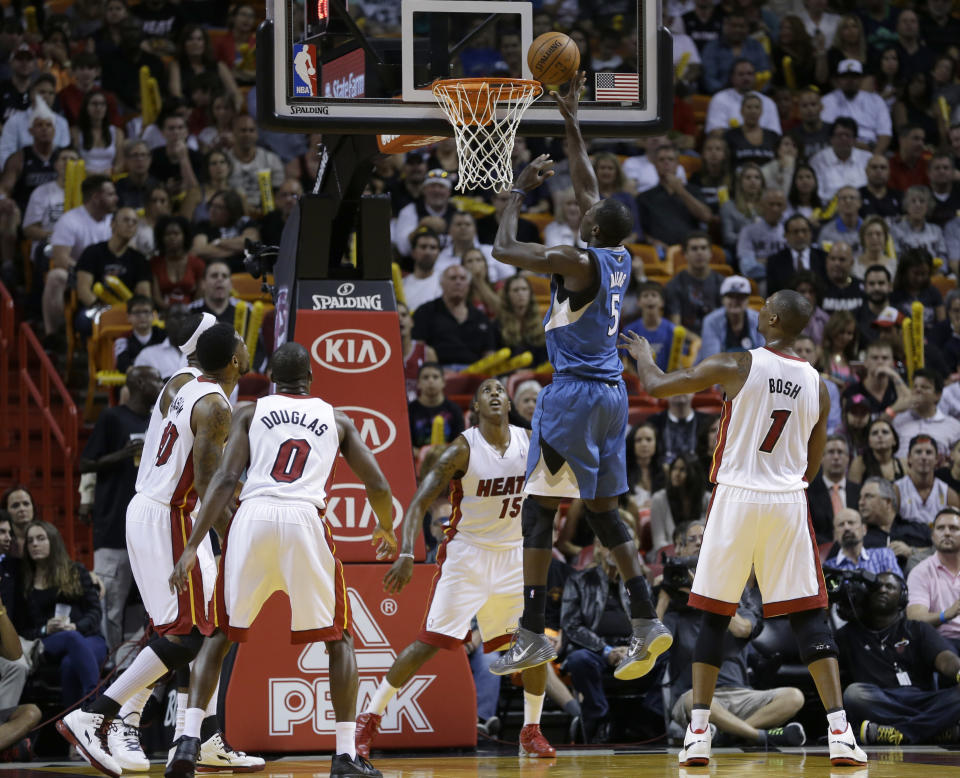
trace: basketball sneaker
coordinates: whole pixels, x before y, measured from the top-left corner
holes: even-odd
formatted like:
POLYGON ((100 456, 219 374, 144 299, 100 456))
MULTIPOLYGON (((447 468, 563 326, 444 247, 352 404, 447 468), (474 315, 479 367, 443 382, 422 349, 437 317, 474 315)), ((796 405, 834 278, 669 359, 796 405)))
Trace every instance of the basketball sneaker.
POLYGON ((200 749, 200 739, 196 737, 189 737, 183 734, 174 743, 174 756, 168 763, 164 774, 166 778, 193 778, 200 749))
POLYGON ((709 764, 711 754, 712 732, 710 727, 700 732, 692 730, 691 725, 688 724, 685 734, 683 747, 679 753, 679 764, 686 767, 695 766, 705 766, 709 764))
POLYGON ((900 745, 904 739, 903 733, 899 730, 892 726, 864 720, 861 725, 860 730, 860 739, 864 744, 875 745, 900 745))
POLYGON ((115 719, 108 731, 107 741, 110 752, 123 771, 149 771, 150 763, 143 751, 140 741, 140 733, 139 728, 127 723, 122 719, 115 719))
POLYGON ((526 756, 534 758, 547 758, 556 756, 556 750, 546 739, 542 733, 539 724, 527 724, 521 729, 519 740, 519 756, 526 756))
POLYGON ((379 732, 382 715, 378 714, 365 712, 359 715, 356 720, 355 743, 356 750, 359 755, 365 759, 369 759, 370 751, 373 740, 379 732))
POLYGON ((840 732, 828 731, 828 741, 831 764, 835 766, 859 766, 867 763, 867 756, 858 745, 852 728, 848 721, 845 731, 840 732))
POLYGON ((633 633, 627 653, 614 671, 614 676, 622 681, 642 677, 652 670, 658 657, 670 648, 674 637, 659 619, 632 619, 633 633))
POLYGON ((224 771, 239 772, 255 772, 265 769, 265 760, 259 757, 248 755, 244 752, 234 750, 226 741, 221 732, 217 732, 201 745, 195 772, 204 773, 224 771))
POLYGON ((331 778, 382 778, 382 773, 378 770, 365 758, 359 755, 352 759, 346 754, 337 754, 332 757, 330 773, 331 778))
POLYGON ((557 658, 557 652, 548 638, 543 633, 536 633, 519 626, 513 635, 508 649, 488 667, 490 672, 497 675, 507 675, 544 664, 557 658))
POLYGON ((110 753, 107 741, 107 732, 113 721, 106 721, 104 715, 76 709, 56 722, 57 731, 78 749, 79 753, 96 769, 112 778, 118 778, 122 771, 120 766, 110 753))

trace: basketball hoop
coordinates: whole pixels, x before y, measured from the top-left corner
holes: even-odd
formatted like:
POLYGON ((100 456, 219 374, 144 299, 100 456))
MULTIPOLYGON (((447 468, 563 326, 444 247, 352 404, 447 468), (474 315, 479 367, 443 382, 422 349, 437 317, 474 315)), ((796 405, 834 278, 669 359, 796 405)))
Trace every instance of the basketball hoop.
POLYGON ((513 184, 511 156, 518 124, 527 108, 542 92, 541 83, 531 80, 493 78, 441 79, 432 85, 432 92, 454 129, 459 161, 459 180, 456 187, 459 191, 477 188, 505 191, 513 184))

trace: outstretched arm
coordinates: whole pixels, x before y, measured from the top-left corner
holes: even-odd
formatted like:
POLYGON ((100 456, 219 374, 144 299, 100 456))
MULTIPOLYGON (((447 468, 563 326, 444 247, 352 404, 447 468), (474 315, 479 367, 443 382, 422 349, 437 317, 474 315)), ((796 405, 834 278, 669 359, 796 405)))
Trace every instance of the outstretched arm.
POLYGON ((568 158, 574 191, 582 214, 586 213, 600 199, 597 179, 589 158, 584 140, 579 127, 578 116, 579 97, 583 90, 586 78, 584 71, 578 71, 569 84, 566 94, 562 95, 554 90, 549 93, 555 98, 565 122, 568 158))
POLYGON ((364 484, 370 504, 378 518, 379 527, 373 532, 372 543, 377 546, 377 559, 384 559, 396 553, 397 542, 393 532, 393 521, 392 512, 393 506, 391 489, 374 456, 363 442, 351 420, 343 412, 335 411, 335 416, 341 451, 349 466, 364 484))
POLYGON ((626 350, 637 362, 638 375, 646 393, 659 398, 705 390, 715 385, 721 385, 730 399, 742 388, 750 369, 751 358, 748 352, 736 353, 721 353, 707 358, 693 367, 665 373, 656 365, 652 350, 648 342, 633 331, 620 333, 621 342, 618 347, 626 350))
POLYGON ((436 463, 423 478, 405 513, 402 532, 401 554, 411 555, 399 557, 384 577, 384 589, 389 593, 399 593, 411 579, 413 571, 413 561, 412 556, 417 535, 421 532, 426 511, 448 485, 451 480, 465 473, 469 463, 469 446, 461 434, 446 448, 436 463))

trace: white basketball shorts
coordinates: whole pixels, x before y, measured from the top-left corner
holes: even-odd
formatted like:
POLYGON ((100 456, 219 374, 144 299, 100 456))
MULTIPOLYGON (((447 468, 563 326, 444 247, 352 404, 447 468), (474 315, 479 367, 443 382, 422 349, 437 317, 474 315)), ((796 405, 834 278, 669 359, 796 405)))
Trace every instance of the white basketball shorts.
POLYGON ((763 599, 764 617, 770 617, 827 606, 827 597, 805 491, 767 492, 717 485, 708 510, 705 532, 689 601, 690 606, 722 615, 734 615, 753 566, 763 599))
POLYGON ((520 545, 502 550, 489 550, 466 542, 455 537, 442 544, 437 557, 438 564, 424 621, 418 638, 421 642, 447 649, 454 649, 469 639, 471 619, 476 615, 485 651, 490 652, 507 644, 518 625, 523 609, 522 549, 520 545))
POLYGON ((342 564, 335 558, 332 536, 317 507, 309 502, 262 497, 243 500, 230 524, 224 544, 215 600, 215 621, 218 628, 226 632, 231 640, 241 642, 247 639, 248 631, 266 601, 274 592, 281 591, 288 595, 291 611, 291 643, 297 644, 339 640, 350 625, 350 615, 342 564))

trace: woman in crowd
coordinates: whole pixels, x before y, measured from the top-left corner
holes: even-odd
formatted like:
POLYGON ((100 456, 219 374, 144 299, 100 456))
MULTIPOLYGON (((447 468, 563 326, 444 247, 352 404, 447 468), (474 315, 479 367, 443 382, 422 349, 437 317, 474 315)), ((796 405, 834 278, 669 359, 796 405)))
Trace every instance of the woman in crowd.
POLYGON ((22 557, 25 542, 27 525, 32 521, 39 518, 39 512, 31 493, 25 486, 18 484, 8 488, 0 498, 0 508, 7 511, 12 518, 14 535, 10 553, 16 557, 22 557))
POLYGON ((820 307, 822 296, 820 279, 811 271, 804 270, 796 273, 791 280, 791 288, 805 296, 813 306, 813 312, 807 325, 802 332, 810 337, 817 343, 821 343, 825 327, 830 315, 820 307))
POLYGON ((213 76, 216 80, 209 83, 215 84, 215 90, 225 93, 237 111, 242 110, 243 102, 232 73, 225 63, 217 61, 211 48, 208 35, 204 28, 195 24, 189 24, 184 26, 179 39, 176 58, 168 65, 168 79, 169 93, 174 96, 190 100, 198 77, 205 75, 213 76))
POLYGON ((898 435, 888 418, 879 417, 868 424, 866 435, 867 445, 862 454, 853 458, 848 471, 848 479, 859 484, 869 477, 880 477, 893 482, 906 474, 906 463, 896 456, 900 443, 898 435))
POLYGON ((851 456, 855 456, 867 450, 867 430, 871 420, 871 412, 869 402, 863 394, 856 394, 842 399, 843 411, 841 427, 838 432, 846 438, 851 456))
POLYGON ((690 183, 699 187, 703 200, 711 209, 714 215, 719 214, 720 208, 719 192, 724 189, 729 193, 731 186, 731 174, 729 160, 729 150, 725 141, 720 137, 708 137, 704 142, 701 156, 702 160, 701 168, 690 177, 690 183))
POLYGON ((933 102, 933 81, 930 73, 924 71, 914 73, 907 81, 900 97, 894 104, 892 111, 892 122, 895 129, 910 124, 924 128, 926 143, 934 149, 939 145, 941 137, 945 137, 945 132, 941 134, 941 126, 946 130, 946 126, 938 109, 933 102))
POLYGON ((630 210, 633 220, 633 231, 621 242, 626 243, 637 242, 642 232, 635 193, 627 190, 627 180, 623 173, 620 163, 616 156, 608 152, 599 152, 594 155, 593 164, 597 179, 600 199, 612 198, 622 203, 630 210))
POLYGON ((934 198, 929 188, 925 186, 910 186, 904 194, 902 207, 904 215, 892 223, 890 229, 898 257, 908 248, 923 248, 932 256, 947 260, 947 251, 942 229, 937 225, 926 220, 934 207, 934 198))
POLYGON ((862 86, 864 90, 877 92, 884 100, 888 109, 892 110, 903 89, 902 79, 900 69, 900 59, 899 52, 896 46, 891 44, 883 48, 879 55, 879 66, 871 66, 864 71, 875 75, 865 77, 862 86))
POLYGON ((824 377, 835 382, 842 392, 847 386, 859 380, 850 363, 856 360, 858 353, 856 320, 852 313, 841 310, 833 313, 827 321, 822 334, 822 347, 821 370, 824 377))
POLYGON ((818 182, 815 171, 805 162, 800 162, 795 167, 787 198, 788 206, 785 212, 785 219, 795 214, 804 215, 810 222, 814 229, 818 228, 822 204, 818 192, 818 182))
POLYGON ((25 551, 22 567, 22 601, 18 607, 16 624, 19 634, 26 639, 41 639, 45 655, 59 663, 63 706, 70 706, 94 690, 100 678, 100 667, 107 654, 106 643, 100 631, 101 611, 99 590, 84 566, 70 559, 60 533, 54 526, 44 521, 34 520, 27 525, 25 551))
POLYGON ((670 466, 666 487, 653 494, 651 500, 651 520, 653 556, 650 561, 656 561, 655 554, 662 548, 671 544, 675 527, 686 522, 702 519, 708 506, 709 495, 706 489, 706 478, 694 452, 679 454, 670 466))
POLYGON ((798 153, 798 149, 795 141, 791 135, 783 135, 779 139, 776 149, 776 157, 761 167, 764 178, 765 188, 771 188, 781 190, 786 197, 791 189, 798 153))
POLYGON ((536 367, 547 360, 544 328, 542 322, 542 316, 536 301, 529 281, 525 276, 518 275, 507 278, 501 290, 501 299, 498 317, 501 342, 509 348, 514 356, 528 351, 532 353, 533 359, 530 366, 536 367))
POLYGON ((137 232, 131 244, 134 248, 142 253, 147 257, 152 257, 157 249, 155 241, 155 228, 159 219, 171 213, 171 198, 165 187, 158 185, 148 191, 143 215, 140 219, 137 232))
POLYGON ((215 57, 229 68, 238 84, 249 85, 254 84, 256 73, 256 34, 257 18, 254 6, 243 1, 232 7, 227 22, 228 33, 217 40, 214 50, 215 57))
POLYGON ((729 149, 734 170, 739 170, 747 163, 763 165, 774 159, 779 137, 777 133, 761 127, 759 123, 763 108, 760 97, 754 93, 749 93, 743 97, 741 104, 741 114, 744 122, 739 126, 727 130, 724 136, 729 149))
POLYGON ((652 496, 666 487, 666 474, 662 460, 662 453, 659 449, 657 430, 651 423, 643 422, 632 427, 627 434, 626 447, 627 476, 629 493, 637 505, 641 509, 650 507, 652 496))
POLYGON ((933 100, 934 110, 938 112, 939 108, 937 101, 943 96, 951 108, 960 104, 960 84, 956 83, 957 69, 957 61, 947 53, 936 58, 932 74, 933 100))
POLYGON ((549 246, 566 245, 587 248, 579 234, 580 230, 581 213, 575 194, 572 189, 566 189, 556 195, 554 211, 555 219, 544 227, 544 245, 549 246))
POLYGON ((197 140, 201 151, 206 154, 215 149, 228 152, 233 146, 233 123, 237 113, 232 99, 225 91, 212 94, 209 111, 210 117, 210 123, 197 133, 197 140))
POLYGON ((826 47, 828 42, 824 41, 822 35, 814 39, 808 34, 801 19, 797 15, 789 14, 781 18, 779 30, 779 39, 771 51, 771 61, 773 68, 773 84, 777 86, 790 86, 798 88, 808 85, 815 85, 821 88, 828 83, 831 73, 829 67, 826 47), (787 80, 784 58, 791 57, 791 68, 794 75, 793 85, 787 80))
POLYGON ((847 59, 852 59, 860 62, 865 67, 867 63, 867 45, 862 23, 859 17, 855 14, 846 14, 839 20, 833 40, 827 53, 828 69, 829 74, 835 74, 840 62, 847 59))
POLYGON ((519 383, 514 391, 511 410, 511 423, 529 429, 531 428, 533 415, 535 410, 537 398, 543 386, 535 379, 528 379, 519 383))
POLYGON ((210 220, 210 204, 215 195, 221 192, 230 191, 240 197, 242 207, 245 213, 247 208, 243 193, 233 188, 230 183, 230 178, 233 171, 233 164, 229 155, 224 150, 212 149, 205 157, 200 186, 189 190, 185 195, 180 211, 194 224, 210 220))
POLYGON ((115 175, 122 171, 124 134, 122 130, 112 125, 109 120, 107 100, 104 92, 99 89, 92 89, 84 96, 76 125, 71 129, 72 143, 84 161, 87 175, 96 174, 115 175))
POLYGON ((946 320, 936 323, 934 327, 929 333, 929 339, 940 351, 947 365, 947 370, 951 373, 955 372, 960 364, 960 289, 955 288, 948 292, 945 299, 946 320))
POLYGON ((95 52, 101 61, 107 56, 118 51, 121 46, 123 24, 130 14, 125 0, 107 0, 104 9, 104 24, 93 36, 95 52))
POLYGON ((742 166, 737 174, 735 191, 733 197, 725 202, 720 209, 722 223, 724 247, 731 252, 735 250, 740 230, 745 226, 755 221, 758 216, 758 209, 763 189, 763 176, 760 167, 753 163, 748 162, 742 166))
POLYGON ((875 214, 864 219, 859 231, 861 250, 860 254, 856 259, 851 273, 862 282, 867 269, 873 265, 880 265, 886 268, 890 274, 891 278, 895 275, 897 264, 896 256, 892 256, 888 253, 892 248, 889 228, 885 219, 875 214))
POLYGON ((190 224, 184 216, 167 214, 159 218, 154 229, 157 254, 151 260, 152 284, 154 301, 161 311, 167 310, 170 306, 187 304, 198 297, 205 268, 204 262, 198 257, 189 253, 187 249, 191 241, 190 224))
POLYGON ((468 304, 477 308, 492 318, 499 313, 501 306, 501 297, 494 289, 489 279, 489 271, 486 256, 480 248, 472 248, 465 251, 460 264, 470 273, 470 288, 468 294, 468 304))
POLYGON ((259 231, 254 222, 244 215, 243 201, 240 195, 231 189, 216 193, 209 201, 209 219, 196 225, 191 251, 206 262, 216 258, 229 262, 232 272, 243 272, 243 253, 246 240, 259 241, 259 231))
POLYGON ((408 307, 405 303, 398 301, 397 306, 401 338, 401 350, 403 358, 405 385, 408 402, 414 402, 417 398, 417 386, 420 369, 425 363, 437 363, 437 356, 435 350, 424 342, 412 339, 413 320, 408 307))
POLYGON ((896 273, 893 280, 893 290, 890 300, 891 304, 907 316, 912 316, 912 303, 919 300, 924 306, 924 323, 926 328, 933 328, 934 322, 945 321, 946 315, 943 300, 939 291, 930 281, 933 271, 933 262, 929 253, 924 248, 910 248, 899 253, 899 259, 896 273))

